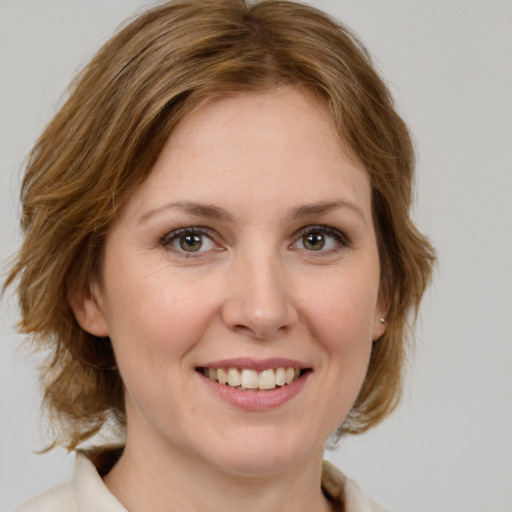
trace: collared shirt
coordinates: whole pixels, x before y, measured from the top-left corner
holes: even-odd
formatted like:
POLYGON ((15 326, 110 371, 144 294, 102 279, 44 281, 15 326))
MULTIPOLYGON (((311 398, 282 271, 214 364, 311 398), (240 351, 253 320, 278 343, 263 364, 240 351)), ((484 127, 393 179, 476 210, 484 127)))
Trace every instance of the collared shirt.
MULTIPOLYGON (((69 482, 54 488, 30 500, 17 509, 16 512, 129 512, 107 488, 92 462, 82 453, 78 453, 76 459, 73 479, 69 482)), ((328 462, 324 462, 322 474, 322 489, 336 512, 386 512, 386 510, 370 499, 364 496, 355 482, 345 476, 328 462)))

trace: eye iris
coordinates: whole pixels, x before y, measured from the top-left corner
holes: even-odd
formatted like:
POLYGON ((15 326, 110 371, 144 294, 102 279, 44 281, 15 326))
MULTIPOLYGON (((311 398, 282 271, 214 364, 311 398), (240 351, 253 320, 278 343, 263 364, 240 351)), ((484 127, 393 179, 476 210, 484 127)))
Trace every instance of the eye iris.
POLYGON ((315 232, 305 235, 303 238, 304 247, 309 250, 321 250, 325 245, 325 238, 323 233, 315 232))
POLYGON ((194 234, 184 235, 179 238, 179 244, 181 248, 185 251, 190 252, 196 252, 201 248, 202 244, 202 239, 200 235, 194 234))

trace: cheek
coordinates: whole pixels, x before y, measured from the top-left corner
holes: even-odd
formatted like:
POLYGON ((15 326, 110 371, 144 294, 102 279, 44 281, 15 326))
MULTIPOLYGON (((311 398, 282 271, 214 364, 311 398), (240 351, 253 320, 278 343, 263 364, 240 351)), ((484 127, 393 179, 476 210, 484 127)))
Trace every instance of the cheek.
POLYGON ((149 274, 137 273, 137 269, 126 269, 119 265, 109 273, 109 294, 106 301, 106 315, 109 331, 120 367, 142 372, 145 366, 153 370, 168 365, 170 360, 177 364, 200 338, 205 325, 212 317, 215 311, 214 298, 199 285, 199 279, 194 281, 170 275, 164 271, 156 271, 149 274), (199 295, 203 300, 197 301, 199 295), (125 280, 124 276, 132 276, 125 280))
POLYGON ((201 338, 205 323, 211 310, 207 310, 206 300, 197 305, 197 299, 193 302, 193 294, 197 298, 198 291, 190 287, 167 286, 167 280, 161 275, 135 279, 119 288, 110 288, 109 302, 112 306, 109 311, 109 328, 118 366, 126 389, 126 408, 130 415, 135 409, 147 417, 153 417, 154 411, 169 411, 161 414, 164 421, 177 405, 176 398, 185 395, 184 371, 190 372, 190 354, 201 338), (163 390, 173 390, 172 394, 163 390))
POLYGON ((327 280, 316 294, 308 298, 309 303, 305 309, 309 311, 310 323, 316 331, 316 337, 328 344, 332 350, 342 352, 352 349, 356 350, 365 346, 371 346, 374 327, 375 315, 378 292, 377 280, 367 279, 341 278, 327 280))
POLYGON ((327 288, 309 304, 309 322, 310 330, 314 330, 314 337, 322 355, 319 366, 322 370, 318 373, 325 378, 325 402, 329 405, 325 422, 327 435, 331 434, 344 419, 352 407, 358 395, 366 375, 372 347, 372 332, 376 295, 371 285, 362 292, 359 286, 352 285, 347 281, 335 283, 331 279, 332 287, 327 288))

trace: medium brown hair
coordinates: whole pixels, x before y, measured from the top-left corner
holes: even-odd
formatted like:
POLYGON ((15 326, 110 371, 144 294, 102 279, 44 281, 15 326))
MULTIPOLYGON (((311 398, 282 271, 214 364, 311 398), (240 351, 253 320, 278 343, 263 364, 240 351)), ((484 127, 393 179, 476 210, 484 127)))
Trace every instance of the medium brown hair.
POLYGON ((43 399, 58 427, 55 441, 72 449, 96 433, 111 414, 122 428, 125 418, 123 386, 109 338, 98 338, 80 329, 67 300, 74 290, 86 290, 97 277, 105 237, 119 210, 133 191, 145 180, 174 126, 195 107, 217 97, 236 92, 265 91, 285 84, 310 89, 327 101, 343 141, 369 174, 372 190, 372 201, 381 265, 381 292, 388 306, 386 333, 374 343, 367 375, 354 407, 338 430, 338 434, 363 432, 392 412, 400 394, 410 314, 416 312, 430 275, 435 256, 427 240, 417 231, 410 218, 414 161, 414 154, 408 129, 396 111, 388 90, 375 70, 366 49, 348 29, 317 9, 292 2, 273 0, 250 4, 242 0, 188 0, 169 3, 141 14, 109 40, 73 82, 69 98, 38 139, 29 160, 21 191, 23 243, 4 286, 17 279, 21 312, 20 331, 29 334, 36 348, 50 351, 50 361, 42 368, 43 399))

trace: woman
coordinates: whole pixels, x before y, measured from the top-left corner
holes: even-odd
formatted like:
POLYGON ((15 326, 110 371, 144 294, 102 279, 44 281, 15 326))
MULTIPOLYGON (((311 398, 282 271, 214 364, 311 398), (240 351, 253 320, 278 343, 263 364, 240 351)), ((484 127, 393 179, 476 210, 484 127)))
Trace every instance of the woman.
POLYGON ((364 432, 393 411, 399 395, 408 314, 418 308, 434 258, 432 248, 409 220, 414 157, 410 138, 364 48, 348 30, 315 9, 288 2, 263 2, 248 6, 243 0, 173 2, 142 14, 107 43, 77 79, 68 101, 48 126, 32 152, 22 189, 24 242, 6 284, 18 278, 22 330, 32 336, 36 347, 51 349, 51 359, 43 374, 45 401, 57 427, 55 443, 79 452, 73 481, 31 501, 19 510, 223 510, 243 507, 254 510, 381 510, 340 473, 322 462, 323 447, 330 436, 364 432), (124 439, 119 447, 95 446, 93 436, 113 422, 124 439))

